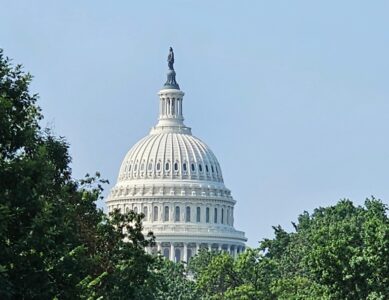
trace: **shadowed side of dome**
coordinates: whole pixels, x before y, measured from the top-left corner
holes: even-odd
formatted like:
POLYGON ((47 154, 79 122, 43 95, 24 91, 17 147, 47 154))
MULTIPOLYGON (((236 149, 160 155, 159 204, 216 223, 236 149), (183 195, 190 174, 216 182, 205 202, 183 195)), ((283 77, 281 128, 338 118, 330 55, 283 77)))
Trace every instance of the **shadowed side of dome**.
POLYGON ((120 169, 118 181, 134 180, 141 179, 170 179, 193 180, 199 180, 219 182, 223 182, 220 166, 215 156, 209 147, 199 139, 191 135, 174 132, 164 132, 156 134, 152 134, 144 138, 131 148, 124 160, 120 169))

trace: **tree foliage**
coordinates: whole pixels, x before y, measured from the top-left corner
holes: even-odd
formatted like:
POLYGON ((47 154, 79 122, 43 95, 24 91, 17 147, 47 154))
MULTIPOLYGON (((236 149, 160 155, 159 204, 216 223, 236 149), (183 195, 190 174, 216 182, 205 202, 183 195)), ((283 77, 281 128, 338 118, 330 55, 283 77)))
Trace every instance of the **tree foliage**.
POLYGON ((299 216, 294 232, 288 233, 279 226, 274 227, 275 237, 261 241, 258 249, 248 249, 234 260, 224 253, 217 254, 201 253, 192 260, 191 265, 196 279, 196 287, 203 299, 385 299, 389 297, 389 220, 387 214, 387 207, 379 200, 372 198, 366 200, 364 206, 354 206, 350 200, 341 200, 334 206, 316 209, 312 214, 305 212, 299 216))
POLYGON ((141 234, 143 216, 131 212, 125 215, 115 212, 109 217, 105 216, 102 211, 96 208, 96 200, 101 196, 102 186, 106 181, 99 179, 99 175, 79 181, 71 179, 70 158, 66 141, 53 135, 47 130, 42 130, 39 125, 42 116, 36 103, 38 95, 31 95, 29 91, 31 75, 23 73, 21 66, 13 67, 9 59, 0 50, 0 299, 96 299, 100 298, 111 299, 150 299, 153 295, 144 288, 152 274, 153 258, 144 252, 144 247, 153 243, 152 235, 145 237, 141 234))

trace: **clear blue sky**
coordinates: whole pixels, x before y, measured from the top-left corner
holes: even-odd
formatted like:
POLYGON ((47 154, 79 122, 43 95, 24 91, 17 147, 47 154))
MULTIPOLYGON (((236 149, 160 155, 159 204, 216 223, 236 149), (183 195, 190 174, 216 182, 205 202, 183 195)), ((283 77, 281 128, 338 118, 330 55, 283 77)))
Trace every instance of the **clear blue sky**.
POLYGON ((185 93, 184 106, 185 121, 195 134, 211 147, 221 163, 226 184, 237 201, 235 219, 237 228, 245 231, 252 247, 261 239, 272 236, 271 226, 280 224, 290 230, 290 224, 303 211, 333 204, 346 196, 360 205, 370 194, 389 202, 389 1, 132 1, 0 1, 0 46, 17 63, 23 63, 26 70, 34 74, 33 91, 38 92, 45 119, 42 124, 54 128, 56 135, 65 136, 71 145, 73 175, 78 178, 98 170, 113 184, 125 154, 156 122, 158 106, 157 92, 165 81, 167 48, 173 46, 176 57, 177 80, 185 93))

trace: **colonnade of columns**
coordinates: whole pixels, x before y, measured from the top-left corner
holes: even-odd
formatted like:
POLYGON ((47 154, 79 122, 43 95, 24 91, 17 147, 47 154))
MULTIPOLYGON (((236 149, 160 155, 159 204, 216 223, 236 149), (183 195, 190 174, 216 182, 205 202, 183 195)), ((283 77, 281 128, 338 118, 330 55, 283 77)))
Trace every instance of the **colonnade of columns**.
POLYGON ((182 118, 182 98, 176 98, 162 97, 164 98, 160 98, 160 117, 181 118, 182 118))
POLYGON ((235 257, 239 254, 243 252, 246 248, 242 245, 231 244, 217 243, 210 243, 180 242, 157 242, 155 248, 147 247, 146 250, 149 254, 152 254, 158 252, 164 256, 172 261, 178 262, 179 261, 188 262, 190 258, 198 253, 202 249, 206 249, 209 251, 224 251, 235 257))

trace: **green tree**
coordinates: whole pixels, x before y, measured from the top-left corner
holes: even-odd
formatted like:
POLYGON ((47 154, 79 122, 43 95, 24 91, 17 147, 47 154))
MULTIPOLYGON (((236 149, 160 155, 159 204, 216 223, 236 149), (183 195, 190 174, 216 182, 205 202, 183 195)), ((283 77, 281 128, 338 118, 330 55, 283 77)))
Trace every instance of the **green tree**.
POLYGON ((157 270, 154 274, 154 299, 159 300, 195 300, 199 299, 199 296, 195 289, 195 282, 188 277, 187 269, 184 264, 171 262, 171 261, 160 256, 156 260, 157 265, 155 270, 157 270))
POLYGON ((24 73, 20 65, 14 67, 0 49, 0 299, 7 299, 103 299, 152 299, 152 292, 144 287, 150 287, 148 281, 153 275, 153 258, 145 253, 143 247, 153 244, 153 235, 145 237, 141 233, 143 216, 131 212, 124 215, 115 212, 108 218, 96 206, 96 200, 101 196, 102 186, 106 181, 99 179, 99 175, 79 181, 72 179, 68 146, 64 139, 53 136, 50 132, 39 127, 39 121, 43 118, 37 105, 37 95, 30 95, 29 86, 32 76, 24 73))

